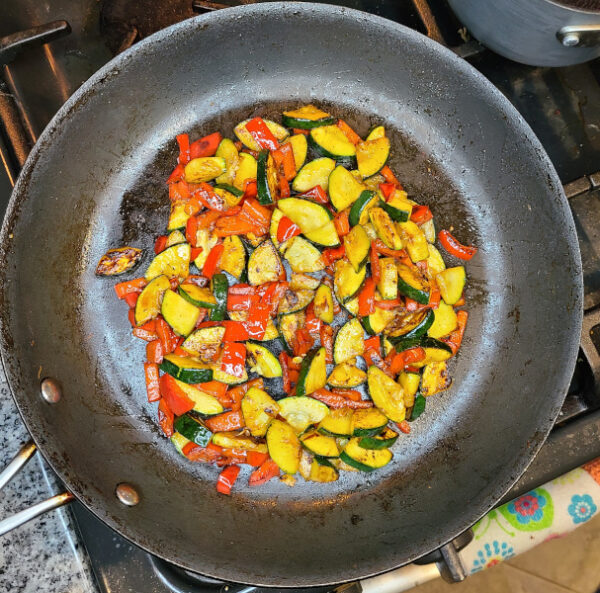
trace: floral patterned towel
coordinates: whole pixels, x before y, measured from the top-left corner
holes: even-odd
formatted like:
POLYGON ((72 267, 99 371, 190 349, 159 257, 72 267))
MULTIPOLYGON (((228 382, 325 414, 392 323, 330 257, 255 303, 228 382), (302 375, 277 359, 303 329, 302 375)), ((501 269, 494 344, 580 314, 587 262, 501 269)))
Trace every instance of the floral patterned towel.
POLYGON ((487 513, 474 527, 474 540, 460 553, 468 572, 474 573, 524 552, 543 542, 566 534, 591 518, 597 513, 600 506, 600 457, 580 467, 487 513))

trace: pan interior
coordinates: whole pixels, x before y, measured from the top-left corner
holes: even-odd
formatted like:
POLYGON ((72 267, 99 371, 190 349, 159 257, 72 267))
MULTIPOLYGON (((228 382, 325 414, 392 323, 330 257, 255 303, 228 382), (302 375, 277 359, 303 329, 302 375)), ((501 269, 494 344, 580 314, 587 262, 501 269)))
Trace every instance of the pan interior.
POLYGON ((16 400, 39 446, 72 490, 102 519, 141 546, 191 570, 222 579, 268 585, 305 586, 340 582, 391 569, 443 543, 474 522, 518 477, 549 430, 564 395, 576 353, 581 303, 580 268, 572 221, 551 166, 531 132, 501 96, 467 66, 430 41, 393 23, 352 11, 320 5, 272 3, 231 10, 187 21, 142 42, 99 73, 68 103, 43 136, 18 183, 3 230, 2 336, 4 361, 16 400), (371 475, 348 473, 336 484, 287 486, 274 481, 259 489, 248 489, 243 475, 232 498, 218 496, 214 490, 215 468, 185 462, 158 432, 155 406, 146 402, 143 374, 144 344, 132 338, 125 305, 115 300, 113 281, 93 276, 99 255, 124 242, 145 249, 144 267, 152 256, 153 241, 165 228, 169 203, 165 180, 176 161, 175 135, 185 131, 195 137, 218 130, 231 137, 234 123, 257 114, 276 119, 283 109, 305 102, 326 106, 364 135, 372 125, 384 123, 392 141, 392 167, 416 201, 431 205, 439 228, 453 229, 464 242, 478 245, 481 251, 467 267, 469 323, 463 349, 452 365, 453 388, 427 402, 427 412, 394 447, 394 463, 371 475), (47 406, 36 396, 40 376, 58 377, 66 394, 57 406, 47 406), (142 493, 139 506, 124 509, 114 496, 115 485, 126 480, 142 493), (555 242, 551 250, 545 242, 550 230, 555 242), (263 34, 248 35, 256 26, 263 34))

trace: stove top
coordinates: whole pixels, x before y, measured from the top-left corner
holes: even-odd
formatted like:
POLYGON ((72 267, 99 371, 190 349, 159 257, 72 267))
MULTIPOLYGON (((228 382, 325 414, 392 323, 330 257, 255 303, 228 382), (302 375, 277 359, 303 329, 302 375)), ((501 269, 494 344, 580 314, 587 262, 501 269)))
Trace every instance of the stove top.
MULTIPOLYGON (((583 260, 586 311, 581 351, 571 386, 556 426, 534 463, 505 497, 505 501, 600 455, 600 356, 596 347, 600 346, 600 146, 600 61, 564 68, 536 68, 514 63, 488 51, 472 39, 455 17, 444 0, 349 0, 329 2, 374 13, 409 26, 448 46, 474 66, 502 91, 528 122, 543 143, 564 184, 575 218, 583 260)), ((162 28, 202 12, 250 2, 254 0, 165 0, 158 2, 151 0, 50 0, 42 4, 33 0, 6 0, 0 4, 0 36, 13 35, 11 53, 0 43, 0 120, 0 211, 4 213, 15 178, 30 149, 50 119, 76 88, 108 60, 142 38, 162 28)), ((72 507, 101 591, 143 591, 147 593, 197 593, 206 591, 257 592, 261 589, 209 580, 172 566, 138 549, 101 523, 78 502, 72 507)), ((327 589, 310 589, 316 593, 327 589)))

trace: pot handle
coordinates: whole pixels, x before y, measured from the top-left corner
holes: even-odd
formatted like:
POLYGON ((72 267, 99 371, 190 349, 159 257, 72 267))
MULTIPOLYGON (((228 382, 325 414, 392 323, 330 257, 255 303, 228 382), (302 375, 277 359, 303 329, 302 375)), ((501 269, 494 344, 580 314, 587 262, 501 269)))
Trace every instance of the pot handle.
MULTIPOLYGON (((75 497, 69 492, 64 492, 32 506, 0 521, 0 536, 5 534, 46 512, 62 506, 72 501, 75 497)), ((0 474, 0 490, 27 464, 37 450, 35 443, 30 441, 22 446, 18 453, 0 474)))

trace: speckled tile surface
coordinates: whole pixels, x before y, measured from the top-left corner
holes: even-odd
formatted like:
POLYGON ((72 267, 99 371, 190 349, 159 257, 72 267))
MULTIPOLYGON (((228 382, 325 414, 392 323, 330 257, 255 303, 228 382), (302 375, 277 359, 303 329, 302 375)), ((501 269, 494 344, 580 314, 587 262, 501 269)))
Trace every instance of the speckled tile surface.
MULTIPOLYGON (((0 592, 21 593, 98 593, 89 565, 86 552, 79 540, 71 513, 66 507, 41 516, 12 532, 0 537, 0 592)), ((4 518, 34 503, 45 499, 60 491, 60 485, 40 454, 36 453, 34 457, 8 485, 0 491, 0 518, 4 518)), ((21 420, 9 391, 1 364, 0 367, 0 468, 5 467, 22 445, 29 440, 28 434, 21 420)))

